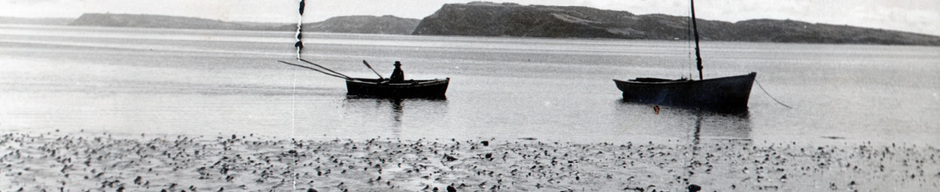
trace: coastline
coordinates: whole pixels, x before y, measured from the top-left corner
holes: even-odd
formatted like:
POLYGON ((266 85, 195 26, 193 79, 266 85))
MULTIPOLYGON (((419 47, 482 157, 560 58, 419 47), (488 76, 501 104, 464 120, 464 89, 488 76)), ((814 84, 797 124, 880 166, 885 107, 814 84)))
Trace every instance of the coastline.
POLYGON ((10 181, 0 185, 2 191, 78 190, 131 191, 207 191, 234 190, 238 191, 283 190, 348 191, 444 191, 449 187, 462 191, 686 191, 689 185, 701 186, 704 191, 749 191, 768 190, 801 191, 857 190, 864 191, 935 191, 940 188, 940 151, 936 146, 895 144, 883 145, 864 143, 813 146, 795 143, 765 143, 740 140, 638 142, 581 144, 533 140, 449 140, 433 139, 403 140, 383 138, 364 140, 304 140, 278 139, 252 135, 188 136, 184 135, 140 136, 113 136, 109 134, 77 133, 70 134, 54 132, 34 134, 12 132, 0 135, 0 180, 10 181))

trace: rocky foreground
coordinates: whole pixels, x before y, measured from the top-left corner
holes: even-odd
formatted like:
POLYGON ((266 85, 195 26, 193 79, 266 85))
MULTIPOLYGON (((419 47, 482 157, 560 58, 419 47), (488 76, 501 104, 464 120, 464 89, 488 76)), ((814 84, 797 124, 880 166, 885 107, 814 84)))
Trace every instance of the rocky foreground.
POLYGON ((32 134, 6 133, 0 139, 0 191, 345 191, 687 191, 690 186, 709 191, 940 191, 940 149, 933 146, 895 144, 883 146, 864 143, 818 146, 812 146, 795 143, 768 143, 736 140, 694 142, 683 141, 604 143, 586 144, 550 142, 531 140, 426 140, 408 141, 380 138, 362 141, 346 140, 315 141, 268 138, 251 135, 201 136, 165 135, 113 136, 109 134, 61 133, 32 134))

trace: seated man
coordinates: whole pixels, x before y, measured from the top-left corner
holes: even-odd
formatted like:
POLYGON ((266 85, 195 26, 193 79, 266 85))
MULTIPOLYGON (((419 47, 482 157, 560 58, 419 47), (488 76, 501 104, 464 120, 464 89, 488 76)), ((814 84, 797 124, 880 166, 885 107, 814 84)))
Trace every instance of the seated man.
POLYGON ((401 66, 401 63, 398 61, 396 61, 394 65, 395 67, 395 68, 390 78, 390 82, 404 82, 404 76, 403 71, 400 66, 401 66))

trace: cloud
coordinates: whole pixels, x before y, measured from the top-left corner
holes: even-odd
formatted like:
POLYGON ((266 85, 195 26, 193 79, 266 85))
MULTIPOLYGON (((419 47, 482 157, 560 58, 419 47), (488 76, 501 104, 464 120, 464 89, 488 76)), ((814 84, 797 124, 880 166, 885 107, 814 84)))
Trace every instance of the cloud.
MULTIPOLYGON (((14 5, 19 4, 29 4, 48 3, 55 3, 62 2, 65 0, 10 0, 9 3, 14 5)), ((78 1, 86 1, 84 0, 75 0, 78 1)))

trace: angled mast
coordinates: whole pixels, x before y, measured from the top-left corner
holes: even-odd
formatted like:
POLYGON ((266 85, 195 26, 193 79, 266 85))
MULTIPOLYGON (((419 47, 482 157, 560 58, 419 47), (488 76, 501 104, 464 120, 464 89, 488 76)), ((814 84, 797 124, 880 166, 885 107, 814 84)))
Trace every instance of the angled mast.
POLYGON ((699 45, 699 34, 697 30, 696 19, 695 15, 694 0, 690 0, 691 10, 692 23, 695 42, 695 52, 697 68, 699 73, 700 79, 701 80, 703 80, 702 70, 703 68, 699 45))

